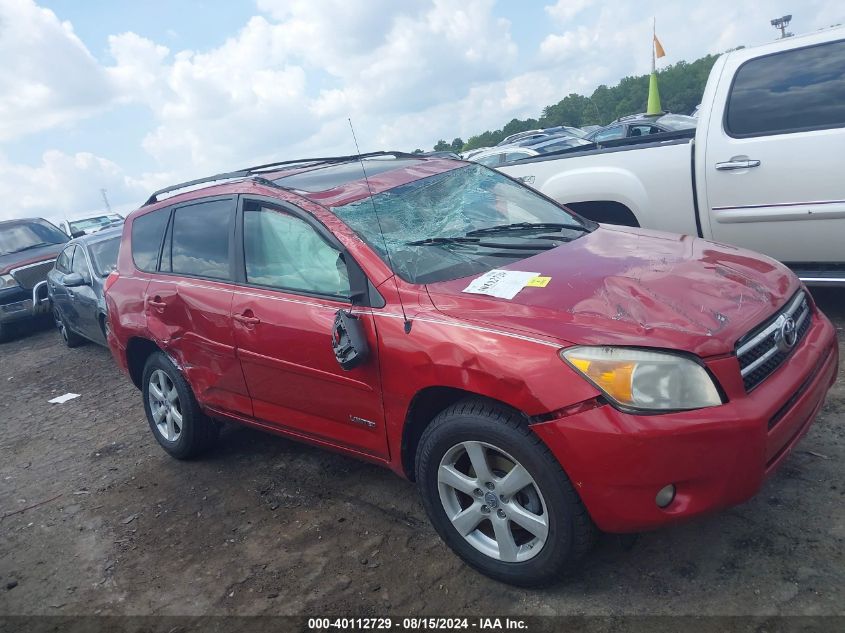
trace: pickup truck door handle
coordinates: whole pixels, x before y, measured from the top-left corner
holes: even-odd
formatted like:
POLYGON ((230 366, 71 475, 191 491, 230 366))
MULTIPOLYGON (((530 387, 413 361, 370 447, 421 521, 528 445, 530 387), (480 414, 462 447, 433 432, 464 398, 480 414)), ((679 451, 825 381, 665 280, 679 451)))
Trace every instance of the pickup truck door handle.
POLYGON ((260 319, 254 316, 254 315, 250 309, 241 314, 236 314, 232 317, 237 321, 245 325, 255 325, 260 323, 260 319))
POLYGON ((148 298, 147 302, 149 306, 160 310, 165 308, 167 304, 161 300, 160 296, 157 296, 152 299, 148 298))
POLYGON ((760 166, 761 162, 760 160, 752 159, 746 159, 742 160, 733 160, 722 162, 718 162, 715 166, 717 170, 734 170, 751 168, 760 166))

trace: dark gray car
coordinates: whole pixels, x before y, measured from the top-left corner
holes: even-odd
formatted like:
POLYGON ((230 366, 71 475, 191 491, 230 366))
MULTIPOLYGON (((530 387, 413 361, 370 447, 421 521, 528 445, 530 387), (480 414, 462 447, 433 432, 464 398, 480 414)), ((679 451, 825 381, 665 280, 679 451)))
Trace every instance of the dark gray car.
POLYGON ((122 228, 105 230, 70 241, 60 254, 53 269, 48 273, 47 284, 57 326, 66 344, 70 347, 79 346, 86 339, 102 345, 106 345, 106 305, 104 300, 103 287, 106 278, 116 265, 122 228))

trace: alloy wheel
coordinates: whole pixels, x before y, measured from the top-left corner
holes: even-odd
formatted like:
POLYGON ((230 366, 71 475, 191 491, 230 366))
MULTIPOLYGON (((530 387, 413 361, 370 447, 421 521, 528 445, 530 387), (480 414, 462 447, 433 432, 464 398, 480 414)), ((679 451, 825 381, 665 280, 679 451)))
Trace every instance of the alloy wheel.
POLYGON ((536 556, 546 543, 549 531, 549 516, 543 496, 537 484, 526 468, 504 450, 484 442, 466 441, 455 445, 445 453, 438 468, 438 486, 440 499, 447 516, 458 533, 477 550, 492 558, 505 562, 523 562, 536 556))
POLYGON ((170 442, 176 442, 182 434, 183 422, 181 405, 177 389, 170 377, 163 370, 157 369, 150 375, 148 387, 148 400, 153 421, 158 431, 164 439, 170 442))

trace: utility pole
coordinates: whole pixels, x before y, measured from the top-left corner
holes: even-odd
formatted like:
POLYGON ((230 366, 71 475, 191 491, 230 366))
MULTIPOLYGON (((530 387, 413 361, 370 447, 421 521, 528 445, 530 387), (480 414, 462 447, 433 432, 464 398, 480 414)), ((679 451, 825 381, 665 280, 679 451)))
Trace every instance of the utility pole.
POLYGON ((109 201, 107 197, 107 193, 105 188, 101 188, 100 190, 106 209, 108 213, 111 213, 111 209, 109 201))
POLYGON ((781 39, 792 36, 793 33, 785 31, 791 21, 793 15, 789 14, 791 15, 786 15, 779 18, 773 19, 769 22, 772 26, 781 31, 781 39))

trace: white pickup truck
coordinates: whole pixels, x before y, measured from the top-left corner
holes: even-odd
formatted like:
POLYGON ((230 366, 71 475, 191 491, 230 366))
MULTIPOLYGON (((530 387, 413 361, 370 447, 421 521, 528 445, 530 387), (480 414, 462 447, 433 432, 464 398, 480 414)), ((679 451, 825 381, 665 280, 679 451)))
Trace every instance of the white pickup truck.
POLYGON ((790 265, 809 284, 845 285, 845 28, 835 28, 723 54, 713 67, 704 92, 695 133, 660 134, 525 159, 499 169, 593 220, 690 234, 759 251, 790 265))

